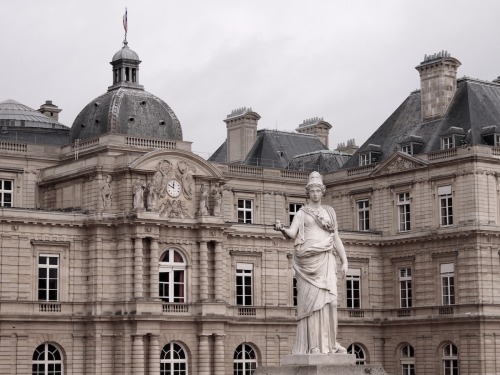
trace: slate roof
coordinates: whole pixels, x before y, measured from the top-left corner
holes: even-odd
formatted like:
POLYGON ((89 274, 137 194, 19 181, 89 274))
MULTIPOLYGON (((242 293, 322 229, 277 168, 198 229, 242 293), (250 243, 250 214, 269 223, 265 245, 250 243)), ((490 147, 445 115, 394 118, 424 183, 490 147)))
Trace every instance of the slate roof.
MULTIPOLYGON (((315 135, 313 135, 264 129, 257 131, 257 139, 242 164, 247 165, 286 169, 295 156, 321 150, 329 150, 315 135)), ((209 161, 224 163, 226 162, 227 148, 227 139, 209 159, 209 161)))
POLYGON ((324 174, 335 171, 341 168, 351 156, 350 154, 332 150, 320 150, 314 152, 298 155, 293 158, 289 164, 288 168, 290 169, 308 171, 317 171, 322 174, 324 174))
POLYGON ((467 78, 457 80, 457 90, 444 117, 430 121, 422 122, 421 115, 421 91, 412 92, 408 97, 394 112, 368 139, 344 165, 343 168, 350 168, 359 166, 359 155, 370 150, 373 145, 379 145, 382 152, 377 158, 381 163, 397 150, 401 149, 401 144, 410 141, 415 141, 423 143, 420 153, 427 153, 441 149, 441 137, 445 135, 462 133, 467 144, 485 144, 481 135, 483 128, 495 125, 500 125, 500 84, 467 78))
POLYGON ((4 141, 37 144, 64 145, 69 144, 69 135, 70 129, 64 125, 45 115, 31 108, 12 99, 9 99, 4 101, 0 102, 0 140, 4 141))

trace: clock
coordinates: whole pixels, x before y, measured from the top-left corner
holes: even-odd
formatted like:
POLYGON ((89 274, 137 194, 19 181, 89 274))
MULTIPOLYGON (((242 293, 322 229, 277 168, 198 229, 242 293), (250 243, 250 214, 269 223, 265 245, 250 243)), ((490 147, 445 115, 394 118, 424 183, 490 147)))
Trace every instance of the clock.
POLYGON ((167 182, 167 192, 171 197, 175 198, 179 197, 179 196, 181 192, 181 186, 180 182, 174 179, 171 180, 167 182))

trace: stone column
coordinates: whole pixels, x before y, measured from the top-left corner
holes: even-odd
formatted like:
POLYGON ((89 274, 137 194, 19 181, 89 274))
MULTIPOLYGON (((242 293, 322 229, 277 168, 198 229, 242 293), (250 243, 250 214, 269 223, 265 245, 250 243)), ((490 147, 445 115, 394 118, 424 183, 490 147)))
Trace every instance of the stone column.
POLYGON ((154 238, 151 238, 150 264, 150 300, 159 300, 159 252, 158 239, 154 238))
POLYGON ((135 375, 144 375, 144 353, 143 336, 139 334, 133 335, 132 352, 132 373, 135 375))
POLYGON ((149 356, 148 371, 148 375, 158 375, 160 371, 160 356, 159 337, 158 335, 150 334, 149 356))
POLYGON ((134 251, 134 298, 139 299, 143 298, 143 249, 142 238, 135 238, 134 251))
POLYGON ((214 366, 214 375, 224 375, 225 373, 225 364, 224 341, 224 336, 222 335, 216 335, 215 338, 215 343, 214 366))
POLYGON ((208 301, 208 247, 206 241, 201 241, 199 248, 200 252, 199 277, 200 284, 199 288, 200 301, 208 301))
POLYGON ((198 361, 198 375, 210 375, 210 356, 209 335, 199 335, 198 361))
POLYGON ((222 290, 223 276, 223 272, 222 268, 223 264, 222 249, 222 242, 215 242, 215 260, 214 273, 214 277, 215 301, 223 301, 222 290))

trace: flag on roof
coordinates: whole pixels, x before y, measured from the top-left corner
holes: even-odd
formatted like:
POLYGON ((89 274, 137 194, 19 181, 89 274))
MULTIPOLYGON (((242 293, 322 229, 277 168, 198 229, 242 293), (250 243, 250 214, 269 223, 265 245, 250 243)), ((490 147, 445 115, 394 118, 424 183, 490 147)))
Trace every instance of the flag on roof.
POLYGON ((127 7, 125 10, 125 14, 123 16, 123 25, 125 32, 126 34, 128 30, 128 26, 127 11, 127 7))

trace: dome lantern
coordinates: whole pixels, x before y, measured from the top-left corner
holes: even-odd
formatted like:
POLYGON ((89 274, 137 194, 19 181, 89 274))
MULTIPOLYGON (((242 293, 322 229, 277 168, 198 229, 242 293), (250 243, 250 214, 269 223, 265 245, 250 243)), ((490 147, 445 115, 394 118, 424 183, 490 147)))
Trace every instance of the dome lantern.
POLYGON ((128 47, 128 41, 124 40, 122 49, 114 55, 111 62, 113 73, 113 85, 108 88, 108 91, 114 90, 120 87, 126 87, 130 88, 143 89, 143 86, 139 84, 139 65, 141 62, 137 53, 128 47))

